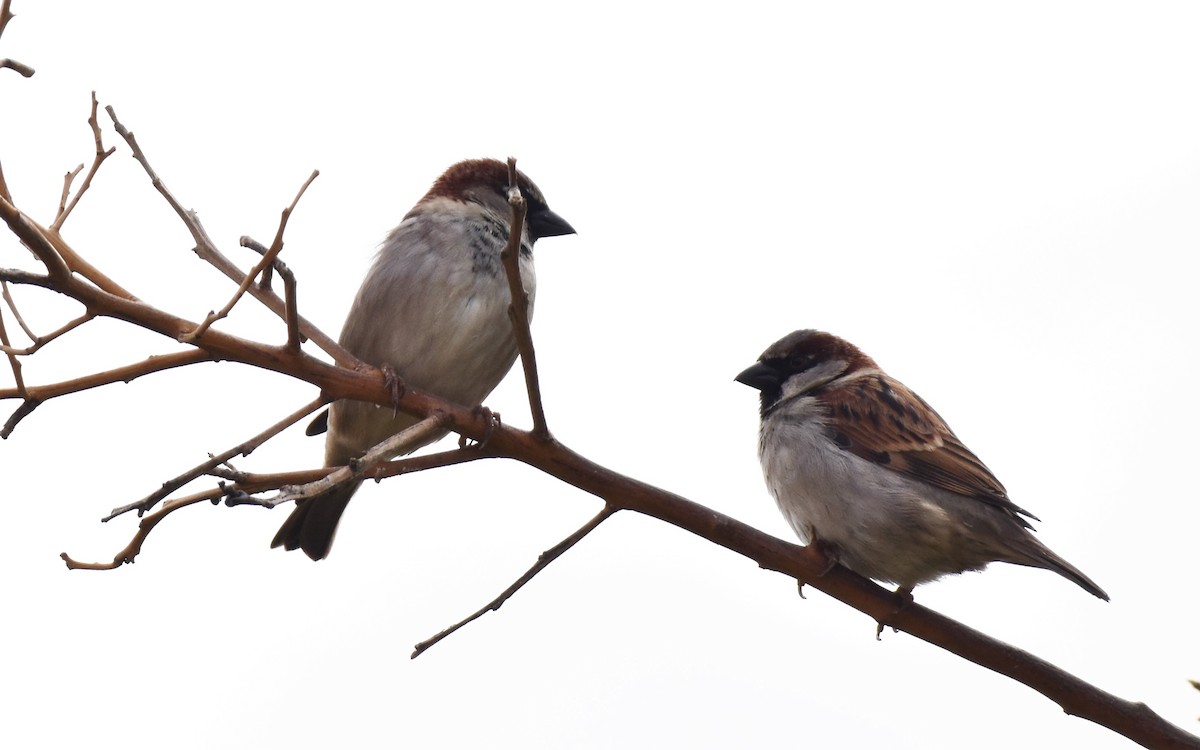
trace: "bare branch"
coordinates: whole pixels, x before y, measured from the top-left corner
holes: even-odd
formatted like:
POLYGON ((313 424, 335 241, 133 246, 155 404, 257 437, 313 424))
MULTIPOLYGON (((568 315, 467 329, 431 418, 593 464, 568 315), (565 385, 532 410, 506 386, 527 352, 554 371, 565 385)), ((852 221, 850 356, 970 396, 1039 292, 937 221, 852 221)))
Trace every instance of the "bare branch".
MULTIPOLYGON (((114 123, 114 127, 131 148, 133 155, 151 179, 153 185, 163 197, 187 227, 196 244, 194 250, 199 256, 233 281, 240 283, 246 274, 218 250, 193 211, 185 210, 169 191, 152 167, 133 135, 119 120, 111 106, 105 108, 114 123)), ((302 317, 298 317, 299 327, 302 334, 330 356, 339 365, 351 368, 363 366, 361 362, 313 324, 302 317)), ((285 302, 268 289, 253 285, 248 292, 281 318, 286 315, 285 302)))
POLYGON ((0 293, 15 317, 22 330, 30 340, 34 340, 36 336, 25 322, 20 314, 10 293, 7 280, 0 280, 0 293))
POLYGON ((75 169, 65 174, 63 188, 61 193, 59 207, 56 216, 60 217, 65 213, 67 202, 70 196, 70 188, 74 180, 83 169, 84 166, 81 162, 75 169))
MULTIPOLYGON (((297 281, 295 276, 288 266, 277 257, 265 268, 261 276, 260 287, 269 291, 271 284, 271 270, 277 271, 284 282, 285 290, 285 311, 284 318, 287 325, 288 338, 287 345, 289 349, 298 350, 305 339, 300 330, 300 318, 298 312, 297 289, 297 281)), ((261 256, 265 256, 269 249, 249 236, 242 236, 239 241, 242 246, 252 250, 261 256)))
POLYGON ((28 78, 34 76, 35 69, 25 64, 10 58, 0 58, 0 68, 8 68, 14 70, 24 77, 28 78))
MULTIPOLYGON (((389 461, 365 472, 363 476, 377 482, 390 477, 450 466, 482 459, 498 457, 473 447, 456 449, 389 461)), ((302 485, 318 481, 339 469, 335 467, 272 473, 251 473, 218 466, 211 469, 210 474, 234 483, 234 489, 247 493, 279 489, 289 485, 302 485)), ((226 504, 252 504, 272 508, 279 504, 274 498, 265 500, 251 498, 236 502, 226 500, 226 504)))
POLYGON ((511 302, 508 310, 518 348, 523 369, 533 422, 533 434, 543 438, 550 437, 543 406, 530 327, 529 302, 520 274, 520 250, 527 207, 518 186, 516 160, 510 157, 508 161, 509 182, 508 201, 512 210, 512 216, 508 241, 501 254, 501 258, 509 285, 511 302))
POLYGON ((138 530, 128 545, 116 554, 110 563, 87 563, 76 561, 65 552, 59 554, 70 570, 110 570, 132 562, 140 552, 144 541, 159 522, 175 511, 197 503, 206 501, 215 503, 228 492, 223 487, 167 502, 159 511, 143 517, 138 526, 138 530))
POLYGON ((497 611, 507 600, 545 568, 617 511, 616 508, 606 505, 602 511, 579 529, 550 549, 542 553, 535 564, 503 592, 482 608, 466 618, 426 640, 416 644, 410 658, 415 659, 431 647, 489 611, 497 611))
POLYGON ((173 492, 238 455, 248 456, 258 447, 279 433, 328 403, 328 399, 317 398, 255 436, 220 454, 211 456, 209 460, 198 465, 178 476, 163 483, 159 489, 137 502, 116 508, 101 520, 106 523, 116 517, 132 510, 137 510, 140 517, 173 492))
MULTIPOLYGON (((145 375, 173 368, 214 360, 215 356, 203 350, 194 349, 186 351, 162 355, 154 355, 140 362, 66 381, 47 385, 31 386, 26 389, 29 397, 39 401, 44 401, 64 395, 118 382, 128 382, 145 375)), ((20 391, 12 389, 0 389, 0 400, 26 397, 20 391)))
MULTIPOLYGON (((320 173, 316 169, 302 185, 291 204, 283 210, 275 238, 271 246, 256 265, 243 278, 236 292, 226 305, 218 312, 209 314, 203 322, 194 330, 180 338, 186 343, 193 343, 201 337, 213 323, 226 317, 239 300, 249 289, 259 274, 269 267, 283 248, 283 235, 289 218, 304 193, 320 173)), ((298 349, 298 340, 294 348, 298 349)))
MULTIPOLYGON (((6 344, 0 346, 0 350, 7 354, 22 356, 31 355, 47 344, 85 323, 95 318, 94 314, 86 313, 66 323, 59 328, 43 336, 31 336, 32 342, 30 346, 19 349, 13 348, 6 344)), ((7 288, 5 291, 7 297, 7 288)))
POLYGON ((49 239, 42 227, 25 215, 6 199, 0 197, 0 215, 10 228, 46 267, 49 280, 55 283, 62 283, 71 273, 70 269, 49 239))
MULTIPOLYGON (((4 58, 0 60, 0 68, 11 68, 27 78, 31 77, 35 73, 31 67, 7 58, 4 58)), ((1 37, 8 23, 15 15, 11 13, 10 6, 10 0, 0 0, 0 35, 1 37)))
MULTIPOLYGON (((86 177, 71 201, 65 207, 61 204, 57 215, 50 228, 56 232, 60 230, 62 226, 89 187, 104 160, 115 152, 115 147, 104 149, 101 132, 97 116, 98 102, 94 90, 91 94, 91 109, 88 123, 92 131, 95 145, 95 155, 91 166, 86 177)), ((82 168, 81 164, 75 171, 69 174, 64 186, 63 198, 64 203, 69 190, 72 179, 82 168)))
MULTIPOLYGON (((0 350, 4 350, 13 373, 17 394, 23 397, 27 397, 27 393, 22 376, 22 367, 11 345, 4 322, 3 312, 0 308, 0 350)), ((20 322, 20 317, 12 303, 11 298, 8 294, 6 283, 3 288, 5 297, 14 313, 20 322)), ((3 436, 7 437, 15 423, 5 425, 3 436)))
POLYGON ((483 459, 499 457, 477 446, 470 446, 465 448, 459 448, 390 461, 382 464, 366 472, 374 481, 379 482, 386 478, 483 459))
POLYGON ((0 439, 7 439, 20 421, 38 407, 42 402, 36 399, 27 398, 14 412, 0 429, 0 439))
MULTIPOLYGON (((60 555, 70 569, 111 570, 131 561, 140 551, 145 540, 161 519, 171 512, 205 500, 215 503, 224 498, 227 506, 252 505, 271 508, 280 503, 275 499, 257 499, 253 494, 284 488, 290 485, 315 483, 339 469, 331 467, 317 469, 267 474, 253 474, 222 467, 219 457, 215 457, 207 473, 230 480, 234 483, 173 500, 167 500, 160 511, 144 516, 133 539, 107 563, 83 563, 73 559, 65 552, 60 555)), ((373 473, 377 480, 385 476, 392 476, 491 457, 475 448, 468 448, 388 462, 373 473)), ((265 442, 267 431, 286 429, 285 422, 293 423, 304 417, 299 411, 246 443, 265 442)), ((129 510, 138 509, 139 503, 114 510, 105 521, 129 510)), ((308 414, 321 404, 304 406, 308 414)), ((231 451, 226 454, 226 461, 233 456, 231 451)))
POLYGON ((444 433, 448 425, 448 418, 438 413, 424 418, 416 424, 384 440, 347 466, 340 467, 322 479, 305 485, 286 488, 279 496, 268 503, 271 507, 290 501, 305 500, 320 496, 348 483, 359 481, 367 474, 394 456, 414 449, 428 442, 440 433, 444 433))

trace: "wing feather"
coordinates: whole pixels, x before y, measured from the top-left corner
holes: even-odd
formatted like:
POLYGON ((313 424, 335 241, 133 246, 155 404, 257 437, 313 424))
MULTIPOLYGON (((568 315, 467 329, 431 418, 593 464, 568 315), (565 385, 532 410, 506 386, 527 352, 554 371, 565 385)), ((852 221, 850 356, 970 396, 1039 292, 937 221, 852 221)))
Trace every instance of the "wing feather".
POLYGON ((940 415, 913 391, 880 371, 835 381, 825 388, 822 396, 829 408, 829 421, 837 443, 842 449, 890 470, 952 493, 976 499, 1018 515, 1037 518, 1010 501, 1005 488, 986 466, 955 435, 940 415))

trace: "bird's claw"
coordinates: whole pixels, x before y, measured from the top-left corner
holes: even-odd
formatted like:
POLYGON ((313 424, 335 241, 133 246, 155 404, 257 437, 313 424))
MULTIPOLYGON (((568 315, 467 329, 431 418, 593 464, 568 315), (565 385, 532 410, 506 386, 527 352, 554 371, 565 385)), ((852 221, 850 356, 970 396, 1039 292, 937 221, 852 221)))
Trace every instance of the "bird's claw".
MULTIPOLYGON (((892 616, 898 615, 914 602, 914 597, 912 591, 912 587, 899 586, 894 593, 901 600, 899 606, 893 611, 892 616)), ((886 625, 883 621, 877 621, 876 640, 881 642, 881 635, 886 625)), ((893 632, 898 632, 898 627, 892 626, 893 632)))
MULTIPOLYGON (((500 412, 494 412, 485 406, 480 405, 475 407, 472 411, 473 416, 478 417, 482 417, 486 420, 487 426, 486 431, 482 439, 474 444, 472 447, 478 450, 483 448, 491 438, 497 425, 501 423, 500 412)), ((467 447, 468 438, 464 435, 460 435, 459 440, 459 449, 467 447)))
POLYGON ((391 365, 385 363, 380 368, 383 374, 385 388, 389 391, 393 408, 393 418, 399 415, 399 403, 405 392, 406 388, 402 380, 391 365))

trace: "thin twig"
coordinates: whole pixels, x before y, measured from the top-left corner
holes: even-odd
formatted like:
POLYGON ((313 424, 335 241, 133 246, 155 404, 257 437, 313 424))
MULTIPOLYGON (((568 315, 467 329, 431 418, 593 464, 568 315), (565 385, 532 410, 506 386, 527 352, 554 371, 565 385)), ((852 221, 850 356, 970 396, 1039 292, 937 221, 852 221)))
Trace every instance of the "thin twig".
POLYGON ((42 336, 31 336, 32 342, 30 346, 19 349, 11 347, 6 344, 0 346, 0 350, 7 354, 26 356, 33 354, 40 349, 54 340, 96 317, 95 315, 89 312, 82 315, 66 323, 56 330, 42 336))
MULTIPOLYGON (((5 353, 9 362, 14 378, 17 394, 23 397, 27 397, 27 393, 21 373, 22 366, 11 346, 4 322, 4 318, 2 309, 0 309, 0 347, 5 353)), ((4 438, 12 430, 7 424, 4 428, 8 431, 4 434, 4 438)))
POLYGON ((0 58, 0 68, 8 68, 14 70, 24 77, 28 78, 34 76, 35 69, 25 64, 10 58, 0 58))
POLYGON ((507 600, 545 568, 617 511, 615 507, 606 505, 603 510, 583 526, 553 547, 539 555, 537 562, 524 574, 498 596, 482 608, 468 617, 415 646, 410 658, 415 659, 431 647, 469 623, 480 617, 489 611, 497 611, 507 600))
POLYGON ((322 479, 303 485, 285 488, 278 497, 263 503, 271 507, 291 501, 308 500, 325 494, 350 482, 356 482, 395 456, 416 449, 446 431, 449 419, 440 413, 428 417, 377 444, 349 465, 340 467, 322 479))
POLYGON ((267 252, 243 278, 238 288, 227 304, 218 312, 210 312, 203 322, 193 331, 184 335, 180 340, 186 343, 194 343, 217 321, 226 317, 241 298, 250 288, 255 280, 266 268, 270 267, 275 258, 283 249, 283 236, 289 217, 309 186, 320 173, 315 169, 301 187, 290 205, 283 209, 275 238, 267 252))
POLYGON ((10 293, 7 280, 0 280, 0 293, 10 309, 24 333, 31 340, 37 339, 35 335, 28 325, 24 321, 10 293))
MULTIPOLYGON (((289 485, 301 485, 320 481, 342 467, 336 467, 269 473, 259 473, 245 472, 225 467, 214 467, 209 474, 233 482, 233 488, 245 494, 237 500, 226 498, 226 505, 253 505, 272 508, 284 502, 278 498, 256 498, 249 495, 250 491, 259 492, 281 489, 289 485)), ((389 461, 367 472, 368 478, 378 481, 389 477, 449 466, 497 456, 470 447, 389 461)))
POLYGON ((328 403, 329 399, 317 398, 253 437, 222 453, 214 456, 180 475, 163 483, 159 489, 137 502, 116 508, 101 520, 107 522, 131 510, 137 510, 140 517, 173 492, 238 455, 247 456, 266 441, 328 403))
POLYGON ((508 241, 501 254, 510 290, 510 305, 508 311, 523 368, 533 422, 533 434, 542 438, 550 437, 543 406, 530 326, 529 301, 520 273, 520 251, 527 206, 519 188, 515 158, 509 157, 508 162, 509 182, 508 201, 512 210, 512 216, 508 241))
MULTIPOLYGON (((186 351, 162 355, 154 355, 139 362, 70 380, 52 384, 32 386, 27 388, 28 395, 41 401, 101 386, 119 382, 127 383, 145 375, 165 370, 215 360, 214 354, 198 349, 191 349, 186 351)), ((25 397, 25 394, 13 389, 0 389, 0 400, 25 397)))
MULTIPOLYGON (((231 280, 240 283, 246 274, 220 251, 208 235, 195 212, 183 208, 153 169, 132 132, 120 122, 111 105, 104 108, 114 123, 114 128, 130 147, 133 156, 151 179, 153 186, 163 197, 191 234, 195 243, 194 251, 200 258, 214 267, 231 280)), ((305 318, 297 317, 301 334, 330 356, 340 367, 357 368, 363 365, 360 361, 334 340, 305 318)), ((270 310, 282 318, 286 313, 284 300, 269 290, 254 286, 248 291, 270 310)))
POLYGON ((375 467, 367 472, 374 481, 379 482, 386 478, 437 468, 445 467, 487 458, 496 458, 497 456, 477 446, 469 446, 417 456, 389 461, 375 467))
MULTIPOLYGON (((68 205, 64 207, 60 204, 60 210, 50 228, 58 232, 90 185, 104 160, 115 152, 115 146, 106 150, 103 145, 102 136, 97 117, 98 102, 94 90, 91 94, 91 108, 88 123, 92 131, 95 147, 95 155, 91 166, 83 182, 68 205)), ((65 181, 63 198, 64 202, 72 180, 82 167, 81 165, 65 181)))
MULTIPOLYGON (((17 356, 17 352, 12 348, 4 322, 3 312, 0 308, 0 350, 3 350, 8 360, 13 374, 16 394, 24 399, 24 402, 0 429, 0 438, 7 439, 19 421, 36 407, 38 403, 31 403, 22 375, 22 366, 17 356)), ((0 281, 3 296, 14 316, 26 334, 31 333, 21 317, 9 292, 6 281, 0 281)))
POLYGON ((84 164, 80 163, 77 167, 64 175, 64 182, 60 198, 59 206, 55 217, 60 217, 65 213, 68 200, 70 196, 70 188, 74 180, 84 168, 84 164))
MULTIPOLYGON (((0 59, 0 68, 10 68, 15 70, 26 78, 30 77, 34 74, 34 70, 28 66, 4 57, 4 59, 0 59)), ((2 0, 0 3, 0 36, 2 36, 5 28, 10 20, 14 17, 10 10, 10 0, 2 0)))
MULTIPOLYGON (((267 266, 262 273, 260 287, 270 290, 271 270, 277 271, 284 282, 285 292, 285 318, 288 334, 287 347, 297 352, 301 344, 305 340, 300 330, 297 296, 297 280, 290 268, 280 259, 276 257, 271 265, 267 266)), ((247 236, 242 236, 239 241, 242 246, 252 250, 264 257, 269 249, 247 236)))
POLYGON ((27 398, 14 412, 0 429, 0 439, 7 439, 20 421, 34 411, 42 402, 39 399, 27 398))
POLYGON ((0 0, 0 36, 2 36, 8 23, 14 16, 10 7, 10 0, 0 0))
POLYGON ((5 198, 0 197, 0 216, 8 225, 11 231, 24 241, 25 246, 46 266, 48 279, 55 284, 63 284, 70 275, 71 269, 55 247, 46 230, 18 209, 5 198))
POLYGON ((12 199, 11 195, 4 177, 2 165, 0 165, 0 198, 11 203, 12 199))
POLYGON ((77 561, 64 552, 59 555, 70 570, 111 570, 126 564, 133 563, 145 540, 158 523, 173 512, 187 506, 206 501, 215 503, 229 491, 222 487, 168 502, 158 511, 143 517, 139 523, 137 532, 127 546, 117 553, 110 563, 86 563, 77 561))

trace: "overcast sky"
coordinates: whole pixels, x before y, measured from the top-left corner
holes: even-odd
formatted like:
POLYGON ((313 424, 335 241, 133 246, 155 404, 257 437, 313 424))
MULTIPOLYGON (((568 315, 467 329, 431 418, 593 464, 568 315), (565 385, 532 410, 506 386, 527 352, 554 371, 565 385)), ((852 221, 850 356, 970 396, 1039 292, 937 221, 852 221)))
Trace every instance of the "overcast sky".
MULTIPOLYGON (((0 162, 19 207, 49 224, 67 171, 92 156, 86 118, 92 89, 134 131, 162 178, 229 255, 248 265, 239 235, 271 240, 280 212, 313 168, 322 170, 289 225, 284 259, 299 276, 301 312, 334 336, 378 243, 445 167, 465 157, 514 157, 579 234, 539 242, 535 331, 550 426, 562 441, 592 459, 792 540, 763 484, 756 456, 757 393, 732 381, 773 340, 796 328, 824 328, 854 342, 931 403, 1006 485, 1014 501, 1040 516, 1039 537, 1112 594, 1106 605, 1051 572, 1002 565, 917 588, 916 600, 1198 731, 1196 624, 1198 498, 1195 378, 1200 187, 1200 12, 1192 3, 938 3, 640 4, 139 2, 17 1, 0 52, 37 68, 31 80, 0 69, 0 162)), ((129 541, 137 519, 98 520, 212 453, 246 439, 317 395, 310 386, 224 363, 177 371, 45 403, 0 448, 7 543, 0 548, 5 593, 0 745, 25 748, 656 747, 1125 748, 1130 744, 1019 685, 901 633, 875 640, 873 621, 815 591, 801 601, 792 581, 661 522, 627 513, 614 517, 509 602, 411 662, 411 647, 482 605, 602 506, 596 499, 517 464, 488 461, 366 486, 349 507, 331 557, 322 563, 267 547, 286 510, 192 506, 157 527, 136 565, 105 573, 66 571, 57 554, 105 561, 129 541)), ((63 233, 80 252, 142 298, 197 320, 227 299, 233 285, 192 255, 190 238, 103 118, 106 144, 118 146, 63 233)), ((27 382, 50 383, 178 348, 173 342, 106 321, 91 324, 25 362, 27 382)), ((236 466, 261 472, 318 466, 323 445, 295 428, 236 466)), ((25 319, 44 333, 78 312, 59 299, 18 289, 25 319)), ((284 338, 280 323, 248 301, 218 328, 275 342, 284 338)), ((487 401, 510 425, 529 425, 521 378, 511 376, 487 401)), ((0 266, 37 267, 8 234, 0 237, 0 266)))

